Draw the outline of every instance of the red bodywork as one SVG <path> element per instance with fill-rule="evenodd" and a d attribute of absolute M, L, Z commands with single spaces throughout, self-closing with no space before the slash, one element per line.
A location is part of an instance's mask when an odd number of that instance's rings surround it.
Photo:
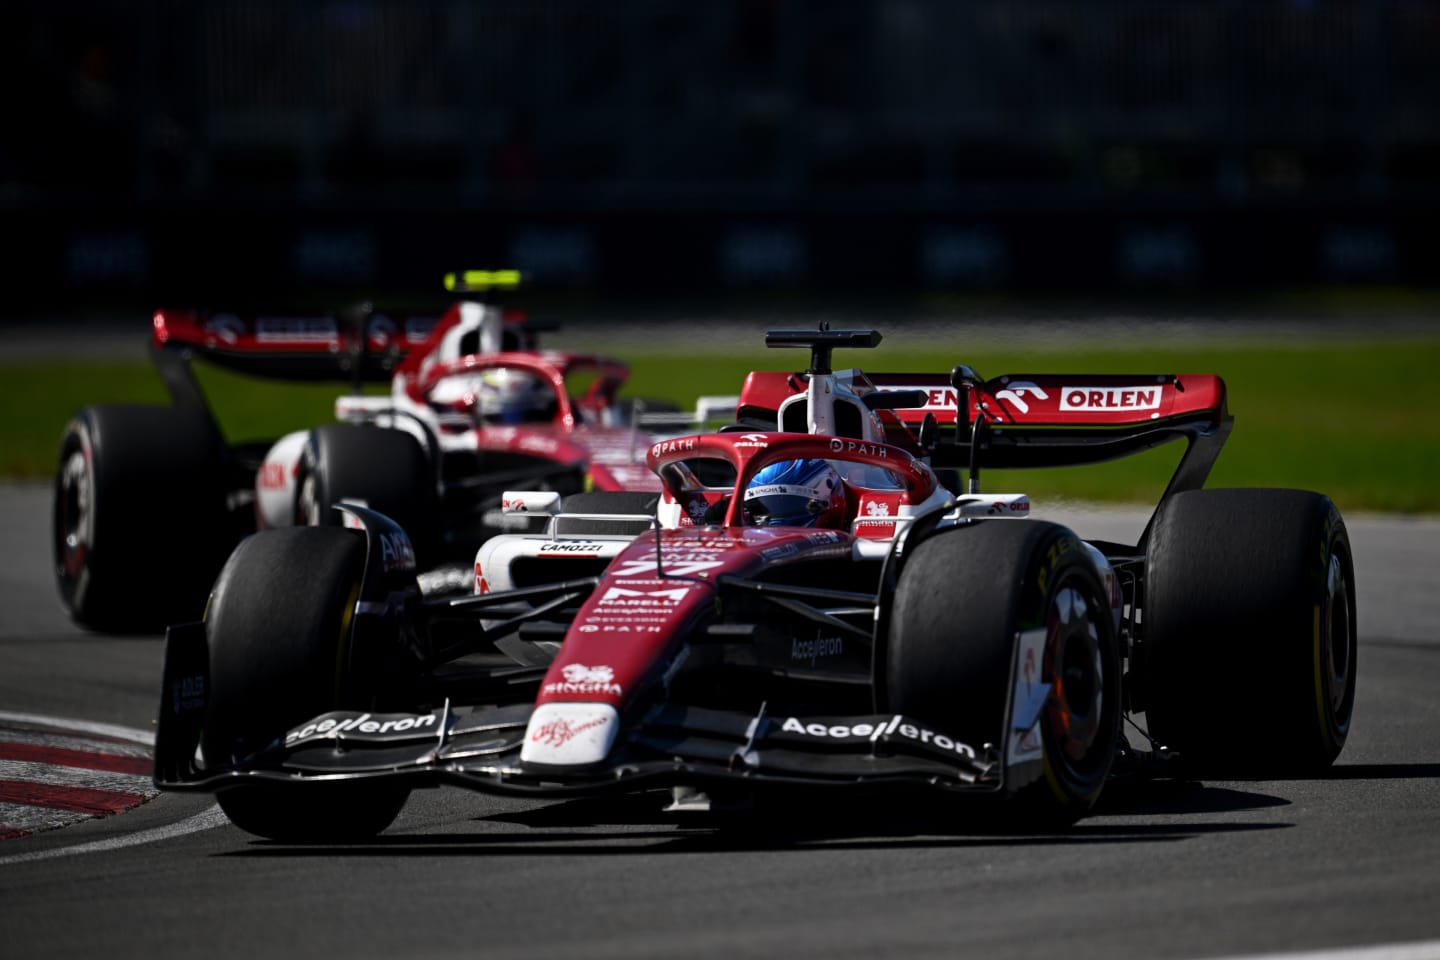
<path fill-rule="evenodd" d="M 1038 426 L 1116 426 L 1133 425 L 1215 411 L 1222 406 L 1225 388 L 1222 379 L 1212 374 L 1149 375 L 1045 374 L 1011 374 L 986 381 L 968 397 L 968 421 L 982 413 L 991 425 Z M 853 387 L 860 396 L 875 390 L 925 389 L 929 397 L 925 406 L 878 411 L 890 441 L 913 449 L 908 428 L 917 426 L 931 413 L 939 424 L 956 423 L 958 393 L 945 374 L 901 374 L 858 374 Z M 740 398 L 740 408 L 774 412 L 788 398 L 804 392 L 806 384 L 802 375 L 782 372 L 752 372 L 747 378 Z"/>
<path fill-rule="evenodd" d="M 508 425 L 480 424 L 473 427 L 477 450 L 539 457 L 559 463 L 587 465 L 592 488 L 600 490 L 660 490 L 656 476 L 644 466 L 641 456 L 651 440 L 628 427 L 605 426 L 606 415 L 617 406 L 616 393 L 628 377 L 628 368 L 617 360 L 589 354 L 544 351 L 536 353 L 509 352 L 464 356 L 454 360 L 424 364 L 425 353 L 414 354 L 398 368 L 396 381 L 413 404 L 426 404 L 434 388 L 446 378 L 477 373 L 490 369 L 522 369 L 548 384 L 555 395 L 555 410 L 547 421 Z M 583 393 L 572 397 L 568 386 L 583 375 L 593 378 Z"/>
<path fill-rule="evenodd" d="M 628 696 L 642 687 L 673 645 L 683 642 L 692 626 L 715 600 L 714 582 L 724 576 L 752 577 L 771 564 L 852 556 L 856 533 L 827 529 L 743 526 L 743 493 L 752 477 L 765 466 L 783 460 L 814 458 L 845 462 L 859 468 L 878 467 L 899 483 L 899 489 L 869 490 L 856 486 L 851 489 L 858 503 L 870 496 L 891 498 L 898 504 L 919 504 L 935 492 L 939 483 L 927 464 L 892 445 L 796 434 L 728 434 L 685 437 L 652 445 L 646 464 L 665 480 L 665 500 L 673 502 L 697 494 L 686 481 L 685 461 L 710 458 L 728 461 L 736 470 L 736 482 L 729 491 L 706 491 L 712 498 L 731 497 L 724 526 L 688 526 L 657 531 L 642 534 L 611 562 L 598 586 L 581 608 L 543 682 L 537 702 L 605 702 L 622 709 Z"/>
<path fill-rule="evenodd" d="M 658 479 L 643 466 L 642 455 L 651 439 L 627 426 L 612 426 L 618 391 L 629 377 L 628 367 L 617 359 L 591 354 L 532 349 L 535 336 L 524 324 L 523 313 L 505 314 L 503 341 L 520 349 L 442 357 L 446 337 L 464 322 L 457 303 L 440 316 L 372 314 L 361 325 L 345 323 L 332 315 L 272 315 L 163 309 L 152 318 L 152 339 L 156 348 L 188 348 L 217 363 L 254 374 L 340 380 L 351 378 L 372 382 L 392 381 L 393 390 L 420 411 L 428 411 L 430 391 L 447 377 L 497 368 L 522 369 L 550 384 L 556 399 L 554 415 L 544 422 L 474 426 L 475 450 L 533 457 L 587 470 L 593 490 L 659 490 Z M 572 394 L 570 389 L 583 380 L 583 391 Z M 437 433 L 456 433 L 453 427 L 441 426 Z"/>
<path fill-rule="evenodd" d="M 182 309 L 162 309 L 155 312 L 152 319 L 152 341 L 156 347 L 183 345 L 217 353 L 245 354 L 250 356 L 309 354 L 336 356 L 359 349 L 357 330 L 327 314 L 250 314 Z M 437 325 L 434 315 L 375 315 L 369 317 L 365 325 L 365 347 L 371 354 L 408 355 L 424 344 Z"/>

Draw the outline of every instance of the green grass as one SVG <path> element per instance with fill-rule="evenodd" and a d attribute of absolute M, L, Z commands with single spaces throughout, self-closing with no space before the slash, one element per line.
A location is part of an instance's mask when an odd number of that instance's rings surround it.
<path fill-rule="evenodd" d="M 169 398 L 159 374 L 147 360 L 97 360 L 11 363 L 0 364 L 0 478 L 21 479 L 48 477 L 53 472 L 60 439 L 68 419 L 88 405 L 169 403 Z M 341 384 L 298 384 L 250 377 L 198 363 L 196 373 L 224 432 L 232 442 L 277 437 L 284 432 L 334 420 L 334 398 L 347 389 Z"/>
<path fill-rule="evenodd" d="M 955 362 L 967 362 L 985 376 L 1027 372 L 1214 372 L 1225 378 L 1236 426 L 1210 480 L 1212 486 L 1290 486 L 1325 491 L 1344 509 L 1440 513 L 1440 336 L 1412 334 L 1376 340 L 1336 338 L 1213 345 L 1192 340 L 1172 348 L 1117 344 L 1085 348 L 1073 337 L 1063 346 L 961 351 L 941 342 L 930 352 L 884 346 L 870 354 L 837 356 L 838 365 L 858 364 L 879 371 L 947 371 Z M 83 405 L 105 403 L 162 403 L 167 397 L 158 375 L 146 360 L 0 362 L 0 478 L 48 478 L 65 421 Z M 198 364 L 201 381 L 228 437 L 233 441 L 264 438 L 333 419 L 333 398 L 346 388 L 337 384 L 300 385 L 255 379 Z M 645 345 L 631 347 L 613 349 L 632 365 L 631 392 L 689 405 L 699 393 L 735 393 L 748 370 L 804 367 L 804 352 L 756 349 L 687 353 Z M 1033 497 L 1154 502 L 1182 448 L 1177 444 L 1141 456 L 1092 467 L 1040 472 L 987 473 L 985 489 L 1029 492 Z"/>
<path fill-rule="evenodd" d="M 874 371 L 947 371 L 955 362 L 967 362 L 986 377 L 1023 372 L 1218 373 L 1226 380 L 1235 426 L 1208 484 L 1214 486 L 1290 486 L 1329 493 L 1343 509 L 1412 512 L 1440 512 L 1440 340 L 1439 336 L 1385 340 L 1239 344 L 1232 346 L 1122 347 L 966 351 L 962 357 L 942 348 L 930 354 L 879 349 L 862 360 Z M 1051 471 L 995 472 L 982 478 L 985 490 L 1028 492 L 1034 497 L 1155 502 L 1183 448 L 1174 444 L 1140 456 L 1094 466 Z M 656 354 L 628 354 L 634 381 L 655 395 L 679 397 L 708 392 L 733 392 L 747 369 L 777 369 L 778 352 L 737 351 L 733 354 L 707 354 L 697 366 Z M 803 354 L 794 350 L 788 357 L 803 367 Z"/>

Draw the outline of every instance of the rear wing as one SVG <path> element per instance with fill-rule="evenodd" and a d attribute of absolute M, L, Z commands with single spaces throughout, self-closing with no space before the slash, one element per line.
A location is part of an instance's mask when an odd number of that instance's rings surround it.
<path fill-rule="evenodd" d="M 425 342 L 440 319 L 436 315 L 378 313 L 362 307 L 345 314 L 245 314 L 232 312 L 164 309 L 156 311 L 152 319 L 152 343 L 157 351 L 180 351 L 250 375 L 303 380 L 387 382 L 398 362 Z"/>
<path fill-rule="evenodd" d="M 920 440 L 926 421 L 934 421 L 936 441 L 930 453 L 936 467 L 962 467 L 971 464 L 971 436 L 977 425 L 981 440 L 977 465 L 992 468 L 1040 468 L 1094 463 L 1132 454 L 1179 438 L 1228 433 L 1230 424 L 1224 380 L 1214 374 L 1011 374 L 988 380 L 965 380 L 949 374 L 856 374 L 857 392 L 866 405 L 882 412 L 891 441 L 915 449 L 930 445 Z M 739 406 L 742 417 L 774 417 L 782 401 L 805 390 L 804 374 L 755 372 L 747 378 Z"/>
<path fill-rule="evenodd" d="M 827 354 L 822 369 L 838 392 L 847 392 L 878 418 L 886 441 L 927 458 L 936 469 L 957 469 L 969 473 L 968 490 L 977 493 L 982 469 L 1038 469 L 1091 464 L 1133 455 L 1180 439 L 1187 444 L 1164 494 L 1202 488 L 1233 426 L 1224 381 L 1214 374 L 1011 374 L 987 380 L 960 364 L 949 373 L 896 373 L 866 374 L 856 369 L 830 373 Z M 737 408 L 737 419 L 758 429 L 768 423 L 783 429 L 800 429 L 805 407 L 786 407 L 786 423 L 778 423 L 782 404 L 808 392 L 816 372 L 756 372 L 746 379 Z M 796 333 L 784 346 L 802 345 L 804 334 Z M 857 430 L 861 422 L 850 416 L 847 421 Z M 834 332 L 821 330 L 821 337 L 834 337 Z"/>

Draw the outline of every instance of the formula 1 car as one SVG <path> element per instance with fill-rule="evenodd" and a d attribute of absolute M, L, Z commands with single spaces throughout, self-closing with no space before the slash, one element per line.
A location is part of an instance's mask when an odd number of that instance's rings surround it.
<path fill-rule="evenodd" d="M 361 840 L 391 824 L 414 787 L 454 784 L 497 793 L 550 796 L 622 791 L 698 807 L 783 788 L 905 788 L 986 799 L 1040 829 L 1068 824 L 1090 811 L 1115 768 L 1206 776 L 1319 772 L 1334 760 L 1346 739 L 1355 694 L 1355 580 L 1346 528 L 1328 497 L 1301 491 L 1200 489 L 1231 425 L 1223 381 L 1212 375 L 1113 376 L 1025 375 L 983 380 L 967 366 L 887 390 L 884 377 L 830 369 L 833 348 L 878 344 L 873 331 L 772 332 L 772 345 L 811 347 L 809 370 L 778 379 L 752 374 L 734 429 L 655 442 L 645 457 L 663 487 L 653 514 L 596 494 L 577 511 L 554 492 L 508 492 L 505 510 L 547 519 L 544 533 L 496 536 L 477 551 L 473 595 L 441 600 L 422 596 L 406 532 L 377 511 L 342 504 L 351 527 L 264 531 L 242 542 L 218 577 L 205 620 L 168 631 L 154 780 L 162 789 L 212 791 L 232 821 L 255 835 L 296 842 Z M 979 492 L 982 468 L 1090 463 L 1170 440 L 1188 444 L 1175 476 L 1138 544 L 1086 541 L 1065 526 L 1031 518 L 1026 496 Z M 829 433 L 765 428 L 771 411 L 781 420 L 842 427 Z M 946 489 L 932 463 L 965 472 L 966 491 Z M 1149 732 L 1143 749 L 1131 748 L 1123 724 Z"/>
<path fill-rule="evenodd" d="M 200 614 L 213 579 L 236 542 L 256 529 L 339 522 L 329 504 L 348 498 L 384 512 L 404 526 L 436 589 L 446 588 L 445 563 L 468 560 L 484 537 L 506 529 L 499 498 L 506 488 L 659 491 L 659 483 L 641 463 L 651 429 L 690 430 L 691 419 L 650 401 L 649 408 L 617 396 L 629 373 L 624 363 L 605 356 L 537 349 L 535 325 L 488 302 L 466 299 L 440 317 L 365 312 L 350 316 L 256 316 L 161 309 L 153 317 L 153 357 L 174 400 L 170 407 L 100 406 L 85 408 L 67 425 L 54 486 L 53 561 L 62 600 L 77 623 L 99 630 L 157 629 Z M 337 423 L 293 432 L 276 440 L 228 444 L 188 364 L 192 356 L 260 376 L 354 381 L 355 391 L 336 400 Z M 390 381 L 389 396 L 363 396 L 360 384 Z"/>

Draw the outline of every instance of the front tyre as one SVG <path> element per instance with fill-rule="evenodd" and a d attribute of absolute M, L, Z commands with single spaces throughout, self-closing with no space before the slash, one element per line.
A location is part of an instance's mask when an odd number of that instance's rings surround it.
<path fill-rule="evenodd" d="M 211 684 L 200 750 L 208 768 L 236 765 L 301 722 L 335 709 L 364 708 L 371 702 L 377 680 L 351 656 L 352 620 L 359 594 L 365 549 L 364 535 L 339 528 L 289 528 L 261 532 L 241 542 L 217 579 L 206 622 Z M 337 782 L 252 782 L 220 791 L 217 802 L 234 824 L 258 836 L 293 842 L 339 842 L 369 838 L 394 821 L 409 794 L 408 788 L 391 783 Z"/>
<path fill-rule="evenodd" d="M 1184 492 L 1168 498 L 1156 512 L 1147 553 L 1143 608 L 1146 716 L 1151 736 L 1178 752 L 1188 769 L 1205 776 L 1316 775 L 1328 768 L 1341 751 L 1349 731 L 1355 697 L 1357 641 L 1355 579 L 1348 533 L 1337 509 L 1327 496 L 1307 491 L 1275 489 L 1220 489 Z"/>
<path fill-rule="evenodd" d="M 1107 594 L 1082 542 L 1064 526 L 1036 521 L 986 521 L 935 535 L 919 544 L 902 570 L 894 601 L 883 668 L 887 708 L 928 722 L 973 745 L 992 744 L 1005 756 L 1013 733 L 1006 711 L 1014 668 L 1027 688 L 1041 691 L 1046 698 L 1038 717 L 1044 776 L 1016 790 L 1014 814 L 1035 827 L 1069 825 L 1093 808 L 1107 777 L 1116 752 L 1121 723 L 1120 656 Z M 1014 664 L 1021 635 L 1034 639 L 1039 661 Z"/>

